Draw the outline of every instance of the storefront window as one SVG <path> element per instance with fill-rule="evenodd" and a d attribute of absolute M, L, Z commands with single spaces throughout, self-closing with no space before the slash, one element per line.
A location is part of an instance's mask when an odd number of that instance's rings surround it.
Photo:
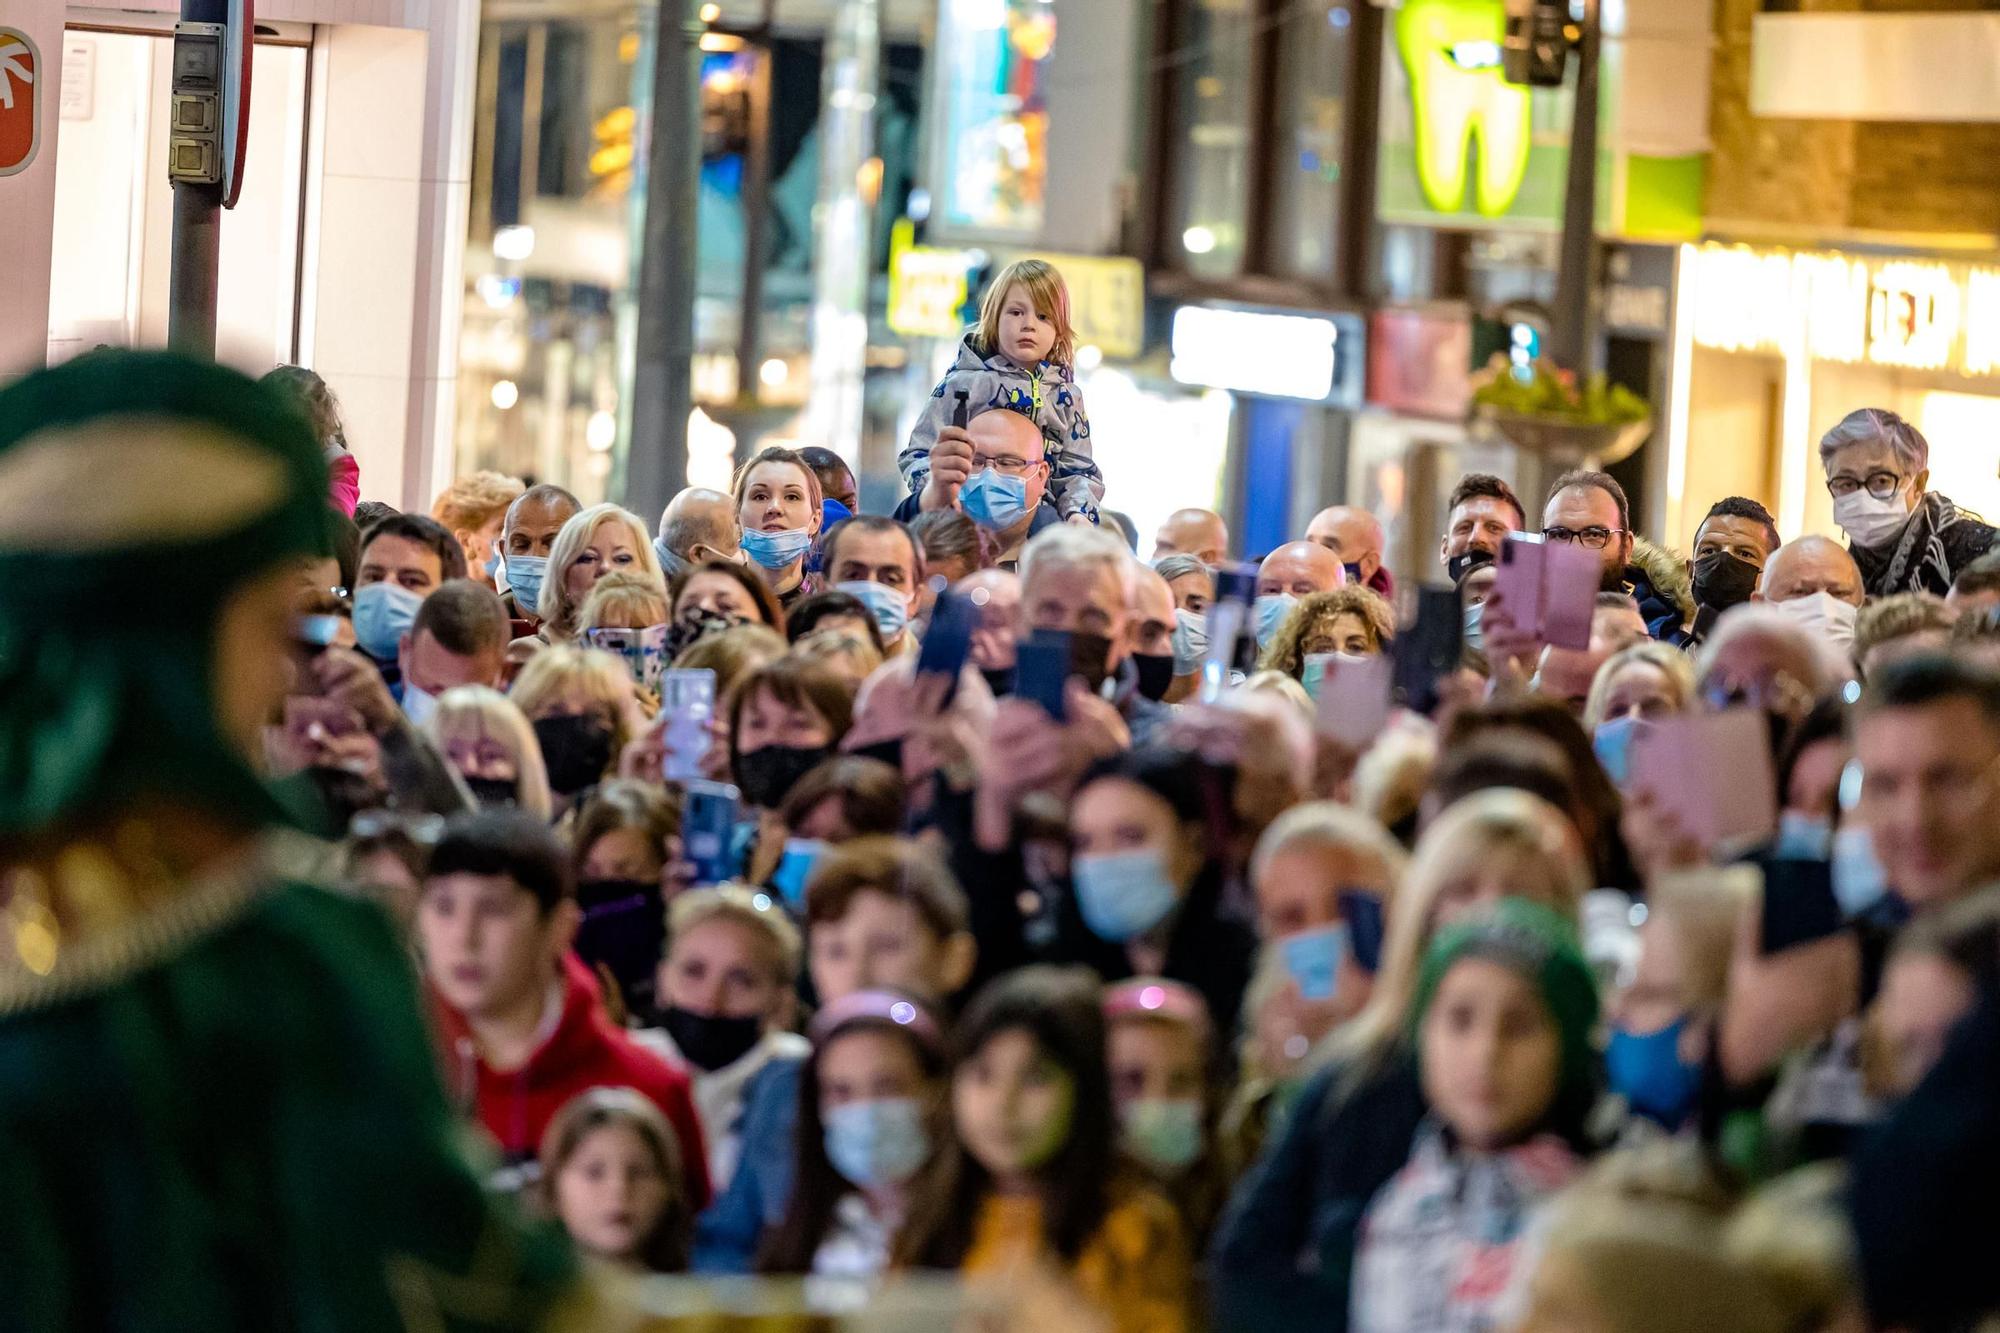
<path fill-rule="evenodd" d="M 1276 274 L 1310 280 L 1327 280 L 1335 276 L 1342 140 L 1345 119 L 1352 12 L 1346 0 L 1320 0 L 1298 8 L 1285 22 L 1279 45 L 1279 121 L 1272 139 L 1273 204 L 1270 260 Z"/>
<path fill-rule="evenodd" d="M 1251 74 L 1252 49 L 1257 23 L 1251 0 L 1189 0 L 1176 46 L 1188 56 L 1177 77 L 1173 222 L 1169 245 L 1178 246 L 1185 270 L 1204 277 L 1229 277 L 1241 272 L 1245 250 L 1251 122 L 1255 100 Z"/>

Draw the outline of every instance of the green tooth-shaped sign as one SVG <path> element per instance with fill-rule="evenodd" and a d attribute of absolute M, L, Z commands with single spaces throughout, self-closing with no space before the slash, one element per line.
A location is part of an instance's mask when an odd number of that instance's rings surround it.
<path fill-rule="evenodd" d="M 1468 174 L 1468 150 L 1476 137 L 1479 165 L 1474 183 L 1474 206 L 1479 215 L 1498 218 L 1514 203 L 1528 168 L 1531 132 L 1529 88 L 1505 82 L 1499 60 L 1506 20 L 1503 0 L 1405 0 L 1396 17 L 1395 41 L 1412 90 L 1417 174 L 1427 203 L 1441 213 L 1461 212 Z"/>

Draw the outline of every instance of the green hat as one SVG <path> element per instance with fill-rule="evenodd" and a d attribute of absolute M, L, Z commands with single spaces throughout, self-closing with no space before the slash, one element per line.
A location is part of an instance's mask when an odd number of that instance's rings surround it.
<path fill-rule="evenodd" d="M 169 353 L 104 350 L 27 376 L 0 390 L 0 835 L 31 835 L 150 794 L 197 801 L 257 825 L 281 816 L 282 809 L 217 725 L 214 696 L 216 619 L 229 597 L 247 581 L 299 557 L 331 553 L 332 520 L 322 451 L 305 420 L 282 396 L 234 371 Z"/>
<path fill-rule="evenodd" d="M 1600 1009 L 1595 978 L 1583 954 L 1574 922 L 1545 907 L 1523 899 L 1507 898 L 1440 931 L 1424 955 L 1410 1026 L 1413 1045 L 1444 976 L 1458 962 L 1471 957 L 1493 962 L 1515 971 L 1536 988 L 1557 1023 L 1563 1051 L 1563 1087 L 1572 1089 L 1591 1081 L 1596 1060 L 1592 1037 Z"/>

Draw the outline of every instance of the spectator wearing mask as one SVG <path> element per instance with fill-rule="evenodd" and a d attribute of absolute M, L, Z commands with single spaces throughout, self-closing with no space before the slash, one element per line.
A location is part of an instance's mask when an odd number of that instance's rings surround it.
<path fill-rule="evenodd" d="M 759 1272 L 870 1281 L 886 1276 L 894 1237 L 909 1214 L 912 1191 L 949 1133 L 945 1078 L 947 1057 L 944 1028 L 921 999 L 893 989 L 872 988 L 851 993 L 821 1009 L 811 1027 L 813 1049 L 800 1074 L 794 1161 L 789 1164 L 798 1184 L 759 1251 L 756 1266 Z"/>
<path fill-rule="evenodd" d="M 353 601 L 353 625 L 360 649 L 381 671 L 393 688 L 401 683 L 396 661 L 401 641 L 410 631 L 423 600 L 447 580 L 466 578 L 463 553 L 449 533 L 433 520 L 417 515 L 394 515 L 364 531 Z"/>
<path fill-rule="evenodd" d="M 1696 605 L 1696 616 L 1676 644 L 1690 649 L 1699 645 L 1721 614 L 1752 599 L 1766 564 L 1781 543 L 1771 514 L 1757 501 L 1735 495 L 1715 502 L 1696 531 L 1693 565 L 1693 592 Z"/>
<path fill-rule="evenodd" d="M 581 968 L 564 964 L 578 921 L 565 852 L 545 823 L 523 812 L 493 809 L 453 820 L 434 850 L 417 911 L 417 932 L 451 1082 L 511 1163 L 531 1160 L 555 1114 L 577 1094 L 593 1087 L 631 1087 L 655 1103 L 675 1129 L 690 1208 L 705 1207 L 710 1195 L 705 1143 L 685 1077 L 613 1027 L 601 1009 L 596 988 Z"/>
<path fill-rule="evenodd" d="M 919 513 L 955 508 L 991 534 L 999 568 L 1013 570 L 1021 560 L 1025 546 L 1034 536 L 1063 521 L 1048 490 L 1051 475 L 1040 432 L 1026 415 L 1003 408 L 992 408 L 972 416 L 964 429 L 946 426 L 938 434 L 927 482 L 899 505 L 893 517 L 907 523 Z"/>
<path fill-rule="evenodd" d="M 1130 606 L 1130 659 L 1135 666 L 1136 688 L 1142 697 L 1158 702 L 1172 700 L 1176 677 L 1173 635 L 1177 623 L 1172 593 L 1165 580 L 1152 569 L 1134 559 L 1132 563 L 1133 597 Z"/>
<path fill-rule="evenodd" d="M 486 686 L 468 685 L 445 691 L 424 726 L 425 735 L 456 771 L 481 809 L 513 806 L 546 821 L 553 817 L 554 807 L 540 747 L 533 728 L 514 700 Z"/>
<path fill-rule="evenodd" d="M 909 530 L 895 519 L 864 515 L 843 520 L 827 534 L 823 561 L 829 586 L 864 603 L 876 624 L 884 656 L 897 656 L 915 652 L 916 638 L 908 629 L 918 607 L 926 572 L 922 550 Z"/>
<path fill-rule="evenodd" d="M 1424 833 L 1396 899 L 1368 1007 L 1329 1041 L 1324 1064 L 1301 1088 L 1276 1136 L 1236 1188 L 1211 1253 L 1218 1327 L 1233 1330 L 1346 1330 L 1357 1235 L 1368 1201 L 1406 1165 L 1428 1107 L 1412 1042 L 1422 961 L 1441 929 L 1505 898 L 1524 898 L 1574 922 L 1591 877 L 1571 823 L 1548 803 L 1518 791 L 1496 790 L 1469 796 L 1441 814 Z"/>
<path fill-rule="evenodd" d="M 570 646 L 541 652 L 521 672 L 510 695 L 532 724 L 548 773 L 549 783 L 560 810 L 566 810 L 610 773 L 615 760 L 641 727 L 635 687 L 620 661 L 604 653 Z"/>
<path fill-rule="evenodd" d="M 337 399 L 320 375 L 303 367 L 286 365 L 275 368 L 264 375 L 259 382 L 285 395 L 306 417 L 320 443 L 329 474 L 328 503 L 344 517 L 355 519 L 359 500 L 359 467 L 346 442 Z"/>
<path fill-rule="evenodd" d="M 1685 653 L 1650 640 L 1625 648 L 1608 659 L 1592 681 L 1581 715 L 1584 727 L 1591 733 L 1595 752 L 1614 782 L 1622 786 L 1629 773 L 1629 747 L 1634 728 L 1688 711 L 1695 702 L 1694 670 Z"/>
<path fill-rule="evenodd" d="M 1217 1132 L 1221 1090 L 1215 1077 L 1215 1032 L 1200 994 L 1165 977 L 1136 977 L 1104 989 L 1103 1009 L 1108 1038 L 1107 1058 L 1121 1149 L 1178 1208 L 1184 1228 L 1197 1251 L 1204 1249 L 1228 1188 Z"/>
<path fill-rule="evenodd" d="M 1259 567 L 1252 618 L 1260 650 L 1267 649 L 1301 598 L 1343 587 L 1346 582 L 1344 567 L 1332 551 L 1315 542 L 1300 541 L 1283 544 L 1264 558 Z"/>
<path fill-rule="evenodd" d="M 1856 618 L 1852 660 L 1864 680 L 1890 663 L 1915 654 L 1940 653 L 1949 647 L 1957 615 L 1943 599 L 1931 593 L 1908 592 L 1875 599 L 1865 605 Z"/>
<path fill-rule="evenodd" d="M 1305 539 L 1327 547 L 1343 562 L 1347 584 L 1365 586 L 1386 599 L 1393 598 L 1393 580 L 1383 561 L 1385 534 L 1380 521 L 1366 509 L 1341 505 L 1325 509 L 1315 516 L 1306 530 Z"/>
<path fill-rule="evenodd" d="M 1630 529 L 1630 506 L 1622 486 L 1606 473 L 1581 469 L 1561 475 L 1552 486 L 1543 514 L 1543 535 L 1547 540 L 1577 544 L 1599 556 L 1602 591 L 1627 593 L 1635 599 L 1652 638 L 1671 639 L 1696 616 L 1687 568 L 1669 553 L 1636 536 Z"/>
<path fill-rule="evenodd" d="M 745 561 L 736 504 L 730 495 L 707 488 L 690 487 L 675 495 L 662 512 L 653 546 L 664 576 L 670 583 L 683 578 L 697 567 L 712 561 L 741 565 Z"/>
<path fill-rule="evenodd" d="M 1167 556 L 1178 555 L 1191 556 L 1211 569 L 1222 563 L 1228 554 L 1230 544 L 1227 526 L 1219 515 L 1209 509 L 1190 508 L 1174 511 L 1157 532 L 1151 562 L 1156 565 Z"/>
<path fill-rule="evenodd" d="M 508 506 L 500 534 L 502 561 L 497 583 L 511 619 L 514 640 L 533 637 L 539 622 L 540 593 L 555 540 L 566 523 L 583 508 L 577 498 L 560 487 L 544 483 L 531 487 Z"/>
<path fill-rule="evenodd" d="M 719 1194 L 726 1191 L 744 1152 L 768 1150 L 745 1137 L 744 1111 L 757 1097 L 761 1080 L 779 1077 L 796 1087 L 796 1067 L 808 1051 L 807 1042 L 788 1029 L 796 1013 L 796 986 L 801 948 L 798 932 L 782 911 L 738 884 L 685 891 L 668 904 L 667 952 L 659 964 L 655 987 L 658 1026 L 638 1033 L 635 1039 L 689 1075 L 707 1146 L 709 1177 Z M 773 1067 L 789 1066 L 781 1076 Z"/>
<path fill-rule="evenodd" d="M 1848 536 L 1850 553 L 1860 569 L 1866 594 L 1875 597 L 1914 590 L 1946 596 L 1959 572 L 1993 548 L 1998 532 L 1939 493 L 1927 491 L 1930 447 L 1922 434 L 1901 416 L 1883 409 L 1863 408 L 1848 415 L 1821 439 L 1820 454 L 1834 508 L 1834 520 Z"/>
<path fill-rule="evenodd" d="M 1446 529 L 1440 545 L 1440 559 L 1453 583 L 1462 584 L 1468 571 L 1476 564 L 1497 562 L 1502 545 L 1510 532 L 1526 530 L 1525 511 L 1513 489 L 1503 480 L 1490 474 L 1470 473 L 1461 478 L 1448 499 Z"/>
<path fill-rule="evenodd" d="M 820 581 L 805 570 L 806 559 L 824 522 L 820 478 L 796 451 L 772 445 L 760 451 L 737 471 L 733 487 L 744 552 L 784 609 L 820 589 Z"/>
<path fill-rule="evenodd" d="M 234 1332 L 323 1321 L 332 1328 L 393 1328 L 405 1308 L 398 1263 L 443 1286 L 478 1281 L 521 1320 L 538 1321 L 578 1295 L 574 1263 L 492 1205 L 467 1167 L 457 1126 L 432 1069 L 404 947 L 379 907 L 286 878 L 263 846 L 288 818 L 253 766 L 263 725 L 284 704 L 295 563 L 332 550 L 323 443 L 273 391 L 219 365 L 163 353 L 104 349 L 25 374 L 0 389 L 0 607 L 8 644 L 0 670 L 0 728 L 11 754 L 0 790 L 0 846 L 17 923 L 0 1048 L 21 1079 L 0 1109 L 0 1153 L 12 1184 L 5 1238 L 9 1321 L 33 1329 L 149 1324 Z M 148 588 L 143 619 L 106 613 L 106 589 Z M 502 1260 L 475 1262 L 483 1239 Z"/>
<path fill-rule="evenodd" d="M 1394 616 L 1388 602 L 1368 588 L 1353 584 L 1304 597 L 1293 608 L 1259 658 L 1259 669 L 1280 671 L 1295 680 L 1307 680 L 1307 658 L 1326 654 L 1340 654 L 1350 657 L 1375 656 L 1387 650 L 1395 634 Z"/>
<path fill-rule="evenodd" d="M 1153 568 L 1167 583 L 1173 594 L 1177 612 L 1185 612 L 1198 616 L 1205 615 L 1215 596 L 1215 577 L 1213 569 L 1194 556 L 1177 554 L 1163 557 L 1154 562 Z"/>
<path fill-rule="evenodd" d="M 787 628 L 787 613 L 764 580 L 740 563 L 710 560 L 683 572 L 669 591 L 670 620 L 681 627 L 747 623 L 758 624 L 783 634 Z"/>
<path fill-rule="evenodd" d="M 1357 1247 L 1350 1328 L 1367 1333 L 1429 1333 L 1490 1328 L 1503 1319 L 1512 1287 L 1526 1278 L 1525 1242 L 1541 1208 L 1579 1173 L 1587 1145 L 1583 1127 L 1596 1099 L 1595 1052 L 1590 1041 L 1599 1010 L 1595 980 L 1582 954 L 1573 922 L 1534 903 L 1506 900 L 1444 930 L 1427 952 L 1415 999 L 1412 1028 L 1422 1089 L 1432 1112 L 1419 1130 L 1409 1162 L 1368 1205 Z"/>
<path fill-rule="evenodd" d="M 506 511 L 527 489 L 522 481 L 494 471 L 478 471 L 458 478 L 435 498 L 431 515 L 460 542 L 469 576 L 492 587 L 499 564 L 499 538 Z"/>
<path fill-rule="evenodd" d="M 851 467 L 833 450 L 820 446 L 807 446 L 799 450 L 800 456 L 820 480 L 824 506 L 838 506 L 838 511 L 826 509 L 825 528 L 830 529 L 834 523 L 860 513 L 857 482 Z"/>
<path fill-rule="evenodd" d="M 684 1176 L 679 1146 L 670 1124 L 644 1096 L 628 1088 L 594 1088 L 579 1094 L 555 1116 L 541 1146 L 539 1196 L 544 1212 L 558 1221 L 579 1251 L 599 1262 L 636 1275 L 685 1272 L 687 1268 L 692 1214 L 682 1193 Z"/>
<path fill-rule="evenodd" d="M 605 503 L 581 511 L 564 524 L 553 545 L 537 608 L 541 623 L 535 638 L 543 644 L 568 644 L 577 638 L 581 606 L 598 580 L 613 572 L 634 574 L 663 589 L 664 583 L 654 550 L 638 517 L 618 505 Z"/>
<path fill-rule="evenodd" d="M 581 921 L 573 948 L 603 986 L 606 1003 L 616 1017 L 650 1014 L 654 1010 L 657 969 L 666 941 L 665 896 L 677 884 L 668 873 L 670 859 L 679 849 L 680 811 L 662 788 L 640 781 L 620 779 L 601 784 L 578 810 L 569 834 Z"/>
<path fill-rule="evenodd" d="M 1759 586 L 1759 598 L 1781 608 L 1805 628 L 1824 638 L 1845 656 L 1850 649 L 1856 617 L 1864 597 L 1861 573 L 1852 556 L 1836 543 L 1816 535 L 1805 535 L 1779 548 L 1768 561 Z"/>
<path fill-rule="evenodd" d="M 741 791 L 744 804 L 758 814 L 758 832 L 746 879 L 753 884 L 769 884 L 783 856 L 786 831 L 778 814 L 797 782 L 837 753 L 841 741 L 852 725 L 854 700 L 839 679 L 826 670 L 783 657 L 749 673 L 731 694 L 727 707 L 731 780 Z"/>
<path fill-rule="evenodd" d="M 813 768 L 795 783 L 778 812 L 786 833 L 783 856 L 771 879 L 794 916 L 804 912 L 806 887 L 816 865 L 838 846 L 858 838 L 894 834 L 903 829 L 906 789 L 898 767 L 879 760 L 851 754 L 832 757 Z"/>
<path fill-rule="evenodd" d="M 408 632 L 400 639 L 397 656 L 402 708 L 415 724 L 422 727 L 443 691 L 463 685 L 498 686 L 503 675 L 508 620 L 503 606 L 491 587 L 464 578 L 445 583 L 424 599 Z"/>
<path fill-rule="evenodd" d="M 1988 616 L 2000 603 L 2000 552 L 1988 552 L 1965 566 L 1954 578 L 1951 591 L 1946 598 L 1948 605 L 1960 616 Z"/>

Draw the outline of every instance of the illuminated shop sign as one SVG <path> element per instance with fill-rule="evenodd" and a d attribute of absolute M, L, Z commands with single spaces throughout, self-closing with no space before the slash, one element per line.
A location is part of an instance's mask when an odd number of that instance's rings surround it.
<path fill-rule="evenodd" d="M 1175 312 L 1172 328 L 1170 373 L 1176 382 L 1252 395 L 1351 405 L 1360 402 L 1364 327 L 1358 317 L 1345 314 L 1311 315 L 1185 305 Z"/>
<path fill-rule="evenodd" d="M 1817 360 L 1985 375 L 2000 371 L 2000 268 L 1917 259 L 1871 259 L 1831 253 L 1796 252 L 1711 244 L 1689 250 L 1682 280 L 1693 282 L 1694 343 L 1710 349 L 1808 355 Z"/>
<path fill-rule="evenodd" d="M 1528 169 L 1531 141 L 1530 89 L 1505 81 L 1500 63 L 1506 16 L 1501 0 L 1406 0 L 1395 16 L 1395 43 L 1409 91 L 1414 133 L 1414 164 L 1426 204 L 1438 213 L 1453 214 L 1468 206 L 1483 218 L 1499 218 L 1513 206 Z M 1476 158 L 1476 174 L 1468 165 Z"/>

